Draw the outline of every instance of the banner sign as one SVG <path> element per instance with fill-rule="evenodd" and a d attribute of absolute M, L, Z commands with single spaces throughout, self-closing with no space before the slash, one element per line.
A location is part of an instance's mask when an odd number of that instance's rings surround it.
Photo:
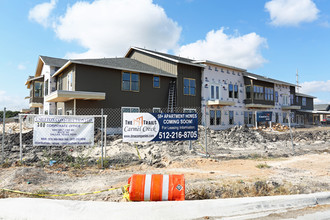
<path fill-rule="evenodd" d="M 157 141 L 198 140 L 198 118 L 197 113 L 123 113 L 123 142 L 136 142 L 153 141 Z"/>
<path fill-rule="evenodd" d="M 94 117 L 56 116 L 36 116 L 34 120 L 33 145 L 36 146 L 54 146 L 73 145 L 94 146 Z"/>
<path fill-rule="evenodd" d="M 268 121 L 272 121 L 272 112 L 257 112 L 257 121 L 260 122 Z"/>

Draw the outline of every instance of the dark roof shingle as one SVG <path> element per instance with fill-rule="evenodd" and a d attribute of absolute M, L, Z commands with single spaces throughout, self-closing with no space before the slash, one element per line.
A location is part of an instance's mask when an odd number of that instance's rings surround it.
<path fill-rule="evenodd" d="M 45 56 L 40 56 L 40 57 L 46 65 L 58 67 L 64 66 L 63 65 L 67 62 L 69 61 L 66 59 L 57 58 Z"/>

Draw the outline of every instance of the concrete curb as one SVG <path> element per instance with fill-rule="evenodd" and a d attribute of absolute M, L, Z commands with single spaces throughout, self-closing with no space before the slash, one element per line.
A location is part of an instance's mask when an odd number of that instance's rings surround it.
<path fill-rule="evenodd" d="M 172 201 L 168 202 L 135 202 L 125 203 L 103 202 L 60 200 L 25 198 L 0 199 L 0 219 L 94 219 L 194 219 L 206 216 L 213 217 L 222 217 L 234 219 L 244 216 L 255 215 L 262 216 L 262 213 L 269 213 L 287 209 L 297 209 L 320 204 L 330 204 L 330 192 L 322 192 L 324 193 L 304 194 L 300 195 L 282 196 L 256 197 L 228 199 L 204 200 L 186 201 L 176 202 Z"/>

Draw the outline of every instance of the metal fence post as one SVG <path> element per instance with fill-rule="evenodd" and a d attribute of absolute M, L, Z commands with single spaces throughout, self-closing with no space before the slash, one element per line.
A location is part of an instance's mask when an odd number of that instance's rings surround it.
<path fill-rule="evenodd" d="M 205 107 L 205 112 L 204 116 L 205 126 L 204 125 L 205 131 L 205 156 L 208 157 L 207 148 L 207 128 L 206 113 L 206 105 Z"/>
<path fill-rule="evenodd" d="M 291 114 L 289 111 L 288 115 L 288 119 L 290 131 L 290 135 L 292 146 L 293 156 L 295 153 L 295 152 L 293 140 L 292 134 L 291 123 L 291 115 L 289 114 Z"/>
<path fill-rule="evenodd" d="M 101 110 L 101 167 L 104 168 L 104 164 L 102 163 L 104 163 L 103 158 L 104 154 L 103 156 L 104 147 L 103 132 L 104 132 L 103 129 L 104 129 L 103 124 L 103 107 Z"/>
<path fill-rule="evenodd" d="M 2 163 L 4 163 L 4 146 L 5 132 L 5 120 L 6 108 L 4 108 L 3 115 L 3 125 L 2 140 Z"/>
<path fill-rule="evenodd" d="M 22 118 L 20 113 L 19 115 L 19 122 L 20 136 L 19 135 L 20 139 L 20 160 L 22 164 Z"/>
<path fill-rule="evenodd" d="M 106 153 L 107 139 L 107 115 L 104 115 L 105 119 L 104 129 L 105 127 L 104 134 L 104 144 L 105 146 L 104 151 L 104 156 L 106 159 Z"/>

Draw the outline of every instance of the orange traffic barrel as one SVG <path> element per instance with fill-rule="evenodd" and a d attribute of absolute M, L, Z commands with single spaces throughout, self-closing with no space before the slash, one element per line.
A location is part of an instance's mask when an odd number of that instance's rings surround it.
<path fill-rule="evenodd" d="M 128 179 L 129 189 L 128 187 L 129 197 L 131 201 L 181 201 L 185 199 L 185 182 L 183 174 L 179 175 L 171 175 L 151 174 L 153 175 L 145 174 L 134 174 Z"/>

